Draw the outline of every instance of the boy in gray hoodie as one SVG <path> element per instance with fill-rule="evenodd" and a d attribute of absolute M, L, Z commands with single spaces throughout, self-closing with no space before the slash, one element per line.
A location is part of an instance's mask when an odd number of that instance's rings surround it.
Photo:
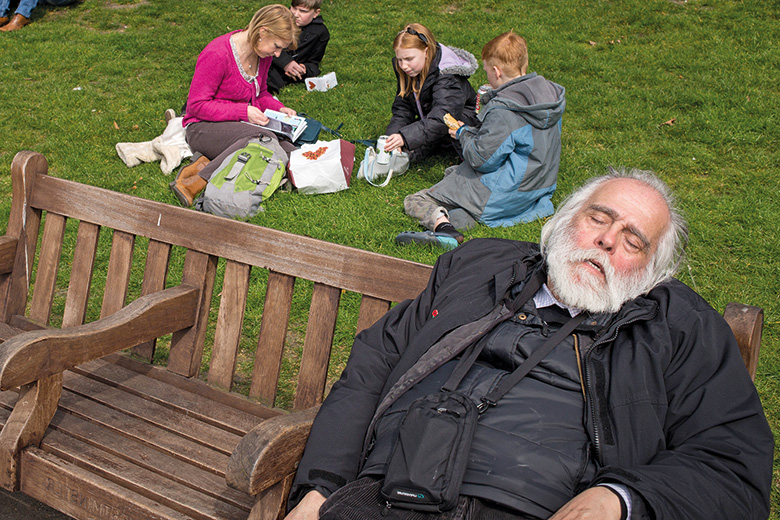
<path fill-rule="evenodd" d="M 482 109 L 477 116 L 479 123 L 471 127 L 458 120 L 449 131 L 462 147 L 464 162 L 445 171 L 444 179 L 430 188 L 407 196 L 404 202 L 405 212 L 429 230 L 425 232 L 403 232 L 395 239 L 400 243 L 432 243 L 451 249 L 463 241 L 463 235 L 456 229 L 467 229 L 479 221 L 492 227 L 513 225 L 545 217 L 554 213 L 551 198 L 556 188 L 561 146 L 561 117 L 565 108 L 565 88 L 534 73 L 528 74 L 528 54 L 525 40 L 510 30 L 488 42 L 482 50 L 483 66 L 492 89 L 482 95 Z"/>

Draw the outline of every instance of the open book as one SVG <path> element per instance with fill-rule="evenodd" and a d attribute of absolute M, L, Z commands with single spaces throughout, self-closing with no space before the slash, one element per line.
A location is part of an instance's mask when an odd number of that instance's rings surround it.
<path fill-rule="evenodd" d="M 269 119 L 269 123 L 264 127 L 278 134 L 287 136 L 290 140 L 294 142 L 298 139 L 305 129 L 307 125 L 305 118 L 300 116 L 289 116 L 283 113 L 270 109 L 266 109 L 264 113 Z"/>

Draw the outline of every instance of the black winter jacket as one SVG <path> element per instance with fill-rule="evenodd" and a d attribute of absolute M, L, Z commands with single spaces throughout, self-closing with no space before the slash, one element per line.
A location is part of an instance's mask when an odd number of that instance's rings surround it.
<path fill-rule="evenodd" d="M 411 152 L 412 159 L 416 161 L 445 149 L 454 147 L 459 150 L 460 144 L 449 137 L 448 128 L 442 120 L 446 112 L 470 125 L 478 124 L 476 116 L 476 93 L 467 78 L 477 70 L 477 62 L 473 55 L 461 49 L 449 47 L 443 62 L 442 57 L 442 44 L 438 45 L 437 51 L 421 89 L 419 99 L 423 114 L 419 113 L 413 92 L 409 92 L 405 97 L 400 97 L 400 85 L 395 57 L 392 61 L 397 81 L 397 91 L 392 107 L 392 118 L 385 132 L 388 135 L 400 133 L 405 141 L 404 151 Z"/>
<path fill-rule="evenodd" d="M 614 481 L 628 487 L 632 495 L 634 519 L 764 519 L 768 517 L 774 440 L 728 324 L 704 300 L 683 284 L 673 279 L 627 304 L 587 351 L 583 367 L 587 399 L 586 427 L 600 471 L 593 483 Z M 447 332 L 490 311 L 512 284 L 524 280 L 527 272 L 541 261 L 535 244 L 498 239 L 475 239 L 440 257 L 425 290 L 414 300 L 399 303 L 373 326 L 357 335 L 346 369 L 326 399 L 316 419 L 290 495 L 293 505 L 312 487 L 328 494 L 356 477 L 359 469 L 366 429 L 382 396 L 416 359 Z"/>
<path fill-rule="evenodd" d="M 278 57 L 274 57 L 267 82 L 269 89 L 276 91 L 288 84 L 294 83 L 298 81 L 285 75 L 284 69 L 292 60 L 307 67 L 303 78 L 320 76 L 320 64 L 324 56 L 330 35 L 321 15 L 314 18 L 312 22 L 301 29 L 296 50 L 283 50 Z"/>

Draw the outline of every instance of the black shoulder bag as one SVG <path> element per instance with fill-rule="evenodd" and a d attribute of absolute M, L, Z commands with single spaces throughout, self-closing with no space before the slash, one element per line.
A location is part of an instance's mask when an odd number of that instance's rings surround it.
<path fill-rule="evenodd" d="M 475 331 L 465 331 L 469 327 L 475 328 L 475 321 L 454 330 L 467 333 L 454 335 L 472 342 L 439 392 L 419 398 L 412 402 L 400 425 L 397 439 L 389 459 L 381 493 L 390 506 L 419 511 L 442 512 L 452 509 L 457 503 L 461 484 L 466 470 L 471 444 L 480 414 L 494 405 L 555 347 L 583 321 L 587 313 L 582 313 L 568 321 L 492 391 L 483 397 L 478 405 L 469 397 L 454 390 L 475 362 L 485 342 L 475 342 L 474 333 L 482 335 L 510 317 L 541 288 L 543 278 L 539 272 L 527 284 L 512 304 L 513 312 L 498 318 L 491 323 L 478 325 Z"/>

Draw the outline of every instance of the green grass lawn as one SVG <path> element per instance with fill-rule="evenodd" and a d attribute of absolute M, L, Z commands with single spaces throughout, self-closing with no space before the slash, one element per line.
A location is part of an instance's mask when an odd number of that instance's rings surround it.
<path fill-rule="evenodd" d="M 414 1 L 325 0 L 322 11 L 332 36 L 321 70 L 336 72 L 340 86 L 326 93 L 306 92 L 304 86 L 289 87 L 279 95 L 284 103 L 341 130 L 349 138 L 377 138 L 386 126 L 395 89 L 390 41 L 406 22 L 416 21 L 429 26 L 439 41 L 479 54 L 483 43 L 511 28 L 528 39 L 531 69 L 567 88 L 560 175 L 555 203 L 590 176 L 604 172 L 608 164 L 655 170 L 677 191 L 693 230 L 688 262 L 678 276 L 720 310 L 731 300 L 763 307 L 766 314 L 763 349 L 756 382 L 773 430 L 780 433 L 780 301 L 780 236 L 780 89 L 777 84 L 780 67 L 780 3 L 776 0 L 558 0 Z M 128 169 L 115 153 L 115 143 L 149 141 L 164 131 L 163 110 L 180 107 L 185 100 L 196 57 L 206 43 L 229 30 L 242 28 L 260 3 L 201 0 L 194 2 L 167 0 L 88 0 L 67 8 L 36 8 L 29 28 L 0 35 L 0 233 L 4 228 L 10 206 L 10 164 L 15 153 L 26 148 L 44 153 L 54 175 L 173 204 L 177 203 L 157 162 Z M 348 191 L 319 197 L 277 192 L 252 223 L 432 264 L 440 252 L 428 247 L 399 247 L 392 241 L 397 232 L 417 227 L 403 212 L 403 196 L 436 183 L 451 159 L 426 161 L 381 189 L 356 180 Z M 494 236 L 536 241 L 541 227 L 539 222 L 510 228 L 476 227 L 467 238 Z M 780 493 L 774 489 L 772 518 L 780 520 Z M 475 88 L 487 81 L 481 69 L 471 80 Z"/>

